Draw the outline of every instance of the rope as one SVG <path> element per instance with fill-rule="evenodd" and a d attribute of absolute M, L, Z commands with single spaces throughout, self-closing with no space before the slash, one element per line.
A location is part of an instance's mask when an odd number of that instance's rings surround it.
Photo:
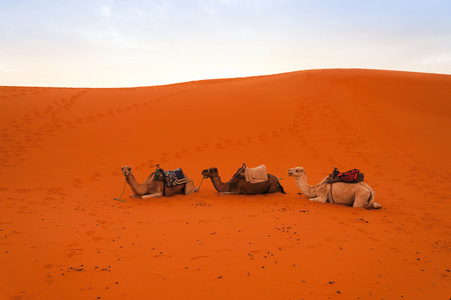
<path fill-rule="evenodd" d="M 332 192 L 332 188 L 333 184 L 331 181 L 330 186 L 330 194 L 332 202 L 333 203 L 335 203 L 334 198 Z"/>
<path fill-rule="evenodd" d="M 124 176 L 125 181 L 124 182 L 124 187 L 122 192 L 119 198 L 114 198 L 114 200 L 117 200 L 122 202 L 126 202 L 126 200 L 121 199 L 122 196 L 125 190 L 126 184 L 126 179 Z"/>
<path fill-rule="evenodd" d="M 198 192 L 200 188 L 200 185 L 201 187 L 203 180 L 207 177 L 203 176 L 201 181 L 197 189 Z"/>

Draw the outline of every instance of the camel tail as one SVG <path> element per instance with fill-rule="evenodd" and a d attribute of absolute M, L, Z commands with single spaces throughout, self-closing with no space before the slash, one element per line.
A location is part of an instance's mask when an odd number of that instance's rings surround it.
<path fill-rule="evenodd" d="M 286 194 L 286 192 L 285 192 L 283 187 L 280 183 L 280 181 L 278 181 L 278 185 L 279 189 L 282 194 Z"/>
<path fill-rule="evenodd" d="M 367 187 L 370 191 L 370 197 L 364 208 L 368 209 L 375 208 L 379 208 L 382 206 L 377 202 L 375 202 L 375 191 L 368 186 L 364 186 Z"/>
<path fill-rule="evenodd" d="M 286 192 L 285 192 L 283 187 L 280 182 L 278 178 L 274 176 L 275 180 L 276 178 L 277 186 L 279 190 L 282 194 L 286 194 Z"/>
<path fill-rule="evenodd" d="M 277 185 L 277 190 L 272 191 L 275 192 L 279 191 L 284 194 L 286 194 L 283 187 L 280 183 L 280 182 L 277 177 L 271 174 L 268 174 L 268 177 L 270 177 L 274 179 Z M 264 192 L 266 193 L 270 192 L 271 188 L 271 183 L 268 187 L 268 189 Z"/>

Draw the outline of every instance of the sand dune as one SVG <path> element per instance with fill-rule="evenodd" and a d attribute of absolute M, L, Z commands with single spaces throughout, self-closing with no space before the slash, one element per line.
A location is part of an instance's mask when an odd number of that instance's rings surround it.
<path fill-rule="evenodd" d="M 314 70 L 258 77 L 199 81 L 162 86 L 110 89 L 19 87 L 0 87 L 0 264 L 0 299 L 8 299 L 300 299 L 450 299 L 450 222 L 451 138 L 451 75 L 365 70 Z M 132 191 L 126 186 L 123 202 L 112 200 L 120 195 L 125 185 L 120 166 L 131 165 L 138 181 L 144 181 L 158 162 L 166 171 L 180 167 L 199 185 L 203 168 L 217 167 L 224 181 L 229 179 L 244 161 L 250 167 L 265 164 L 269 172 L 280 178 L 287 194 L 280 193 L 254 196 L 218 196 L 210 181 L 203 181 L 200 192 L 192 195 L 143 200 L 128 198 Z M 376 190 L 376 198 L 384 207 L 378 211 L 311 202 L 299 193 L 293 178 L 286 178 L 288 168 L 303 166 L 312 185 L 338 167 L 342 172 L 356 167 L 365 173 L 365 181 Z"/>

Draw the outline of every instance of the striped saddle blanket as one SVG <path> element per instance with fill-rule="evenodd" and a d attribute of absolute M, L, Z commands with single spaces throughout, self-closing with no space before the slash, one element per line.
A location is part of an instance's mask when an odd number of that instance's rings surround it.
<path fill-rule="evenodd" d="M 163 171 L 163 177 L 167 187 L 173 187 L 179 185 L 181 185 L 187 183 L 186 177 L 185 176 L 181 168 L 177 168 L 177 169 L 170 171 Z"/>

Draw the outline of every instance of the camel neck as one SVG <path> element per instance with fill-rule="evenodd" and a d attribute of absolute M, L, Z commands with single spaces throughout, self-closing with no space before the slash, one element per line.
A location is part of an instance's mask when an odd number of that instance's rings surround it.
<path fill-rule="evenodd" d="M 229 183 L 223 183 L 221 180 L 220 176 L 219 176 L 210 177 L 210 178 L 215 188 L 218 192 L 225 192 L 229 191 Z"/>
<path fill-rule="evenodd" d="M 315 186 L 308 185 L 307 178 L 304 174 L 304 176 L 300 177 L 296 180 L 296 183 L 303 193 L 310 198 L 315 197 Z"/>
<path fill-rule="evenodd" d="M 139 195 L 145 194 L 147 191 L 147 185 L 138 183 L 132 173 L 129 173 L 129 174 L 124 177 L 126 177 L 126 181 L 129 185 L 134 194 Z"/>

